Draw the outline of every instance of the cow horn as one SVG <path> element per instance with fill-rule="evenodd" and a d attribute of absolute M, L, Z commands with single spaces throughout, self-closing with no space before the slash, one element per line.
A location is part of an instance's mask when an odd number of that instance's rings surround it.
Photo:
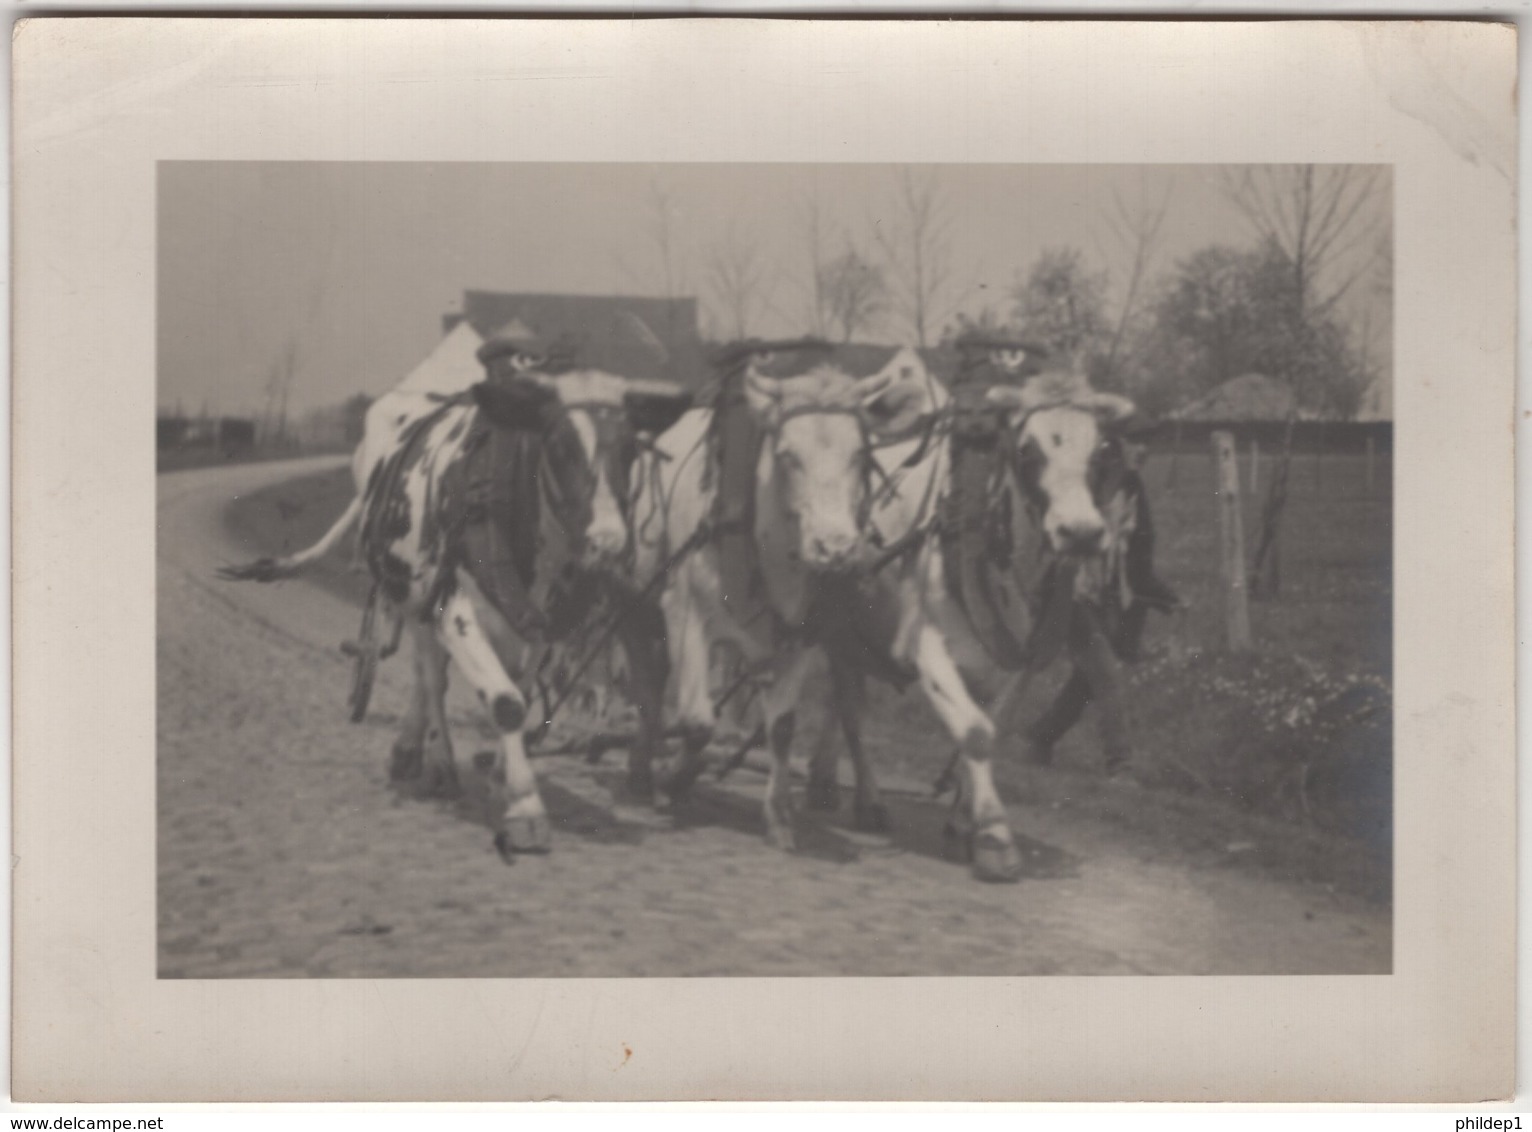
<path fill-rule="evenodd" d="M 995 405 L 1007 410 L 1021 409 L 1028 407 L 1028 400 L 1024 389 L 1007 385 L 998 385 L 989 388 L 986 392 L 986 398 Z"/>
<path fill-rule="evenodd" d="M 853 387 L 853 394 L 860 404 L 864 406 L 872 404 L 887 393 L 894 386 L 895 374 L 886 371 L 872 374 L 857 380 Z"/>
<path fill-rule="evenodd" d="M 745 373 L 744 384 L 747 394 L 775 401 L 780 398 L 781 391 L 777 383 L 759 373 L 752 365 Z"/>
<path fill-rule="evenodd" d="M 629 378 L 624 381 L 624 392 L 632 395 L 662 397 L 678 397 L 688 394 L 689 390 L 677 383 L 654 379 L 641 379 Z"/>

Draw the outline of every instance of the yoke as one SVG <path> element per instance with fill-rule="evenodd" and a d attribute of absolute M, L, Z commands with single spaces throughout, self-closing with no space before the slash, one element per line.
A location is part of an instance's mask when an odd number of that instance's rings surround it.
<path fill-rule="evenodd" d="M 1069 599 L 1074 585 L 1071 565 L 1053 553 L 1036 527 L 1021 529 L 1026 517 L 1014 515 L 1014 498 L 1005 485 L 1007 434 L 1000 415 L 986 397 L 989 382 L 973 376 L 954 385 L 949 490 L 940 503 L 938 529 L 948 590 L 966 611 L 976 636 L 999 666 L 1013 670 L 1046 664 L 1058 654 L 1067 639 Z M 1057 600 L 1062 590 L 1067 600 Z"/>

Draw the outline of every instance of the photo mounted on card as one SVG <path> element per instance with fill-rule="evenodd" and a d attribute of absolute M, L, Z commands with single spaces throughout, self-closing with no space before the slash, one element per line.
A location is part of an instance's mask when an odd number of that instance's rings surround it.
<path fill-rule="evenodd" d="M 17 39 L 16 1096 L 41 1100 L 536 1099 L 1481 1100 L 1509 1091 L 1513 1027 L 1512 398 L 1514 335 L 1514 34 L 1491 24 L 1092 24 L 170 20 L 27 21 Z"/>

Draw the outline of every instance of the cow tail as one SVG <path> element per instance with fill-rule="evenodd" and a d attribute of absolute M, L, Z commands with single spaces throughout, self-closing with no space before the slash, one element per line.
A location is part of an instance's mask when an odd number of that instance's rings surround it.
<path fill-rule="evenodd" d="M 228 580 L 249 580 L 269 582 L 296 576 L 321 559 L 335 547 L 355 524 L 363 509 L 363 496 L 358 494 L 320 540 L 308 548 L 295 554 L 279 558 L 265 558 L 241 565 L 220 567 L 218 574 Z"/>

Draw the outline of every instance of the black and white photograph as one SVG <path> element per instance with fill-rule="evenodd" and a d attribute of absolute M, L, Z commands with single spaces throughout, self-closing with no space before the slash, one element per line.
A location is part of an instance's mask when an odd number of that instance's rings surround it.
<path fill-rule="evenodd" d="M 13 35 L 13 1095 L 22 1102 L 590 1104 L 594 1103 L 1477 1104 L 1515 1090 L 1517 865 L 1515 496 L 1517 311 L 1516 29 L 1484 20 L 652 19 L 31 17 Z"/>
<path fill-rule="evenodd" d="M 721 976 L 1389 974 L 1393 960 L 1393 174 L 1389 165 L 701 164 L 161 161 L 156 168 L 156 972 L 161 979 Z"/>

